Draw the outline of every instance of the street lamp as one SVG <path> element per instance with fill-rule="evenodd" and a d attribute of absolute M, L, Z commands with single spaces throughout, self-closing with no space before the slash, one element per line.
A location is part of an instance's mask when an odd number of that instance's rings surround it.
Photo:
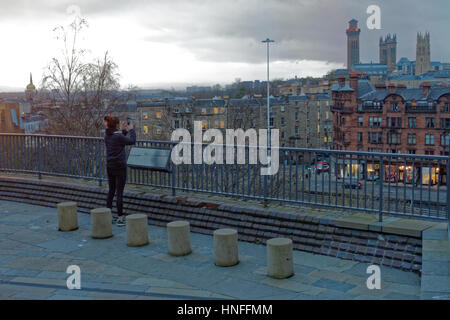
<path fill-rule="evenodd" d="M 271 139 L 270 128 L 270 92 L 269 71 L 269 44 L 275 42 L 275 41 L 268 38 L 267 39 L 262 41 L 262 43 L 266 43 L 267 47 L 267 160 L 268 168 L 271 168 L 271 162 L 270 164 L 271 159 L 270 152 L 270 143 Z M 267 199 L 268 195 L 268 188 L 267 175 L 265 175 L 264 178 L 264 198 Z"/>
<path fill-rule="evenodd" d="M 268 38 L 267 39 L 262 41 L 262 43 L 266 43 L 267 47 L 267 125 L 268 135 L 268 139 L 267 144 L 269 148 L 270 145 L 270 89 L 269 70 L 269 47 L 270 43 L 276 42 L 275 41 Z"/>

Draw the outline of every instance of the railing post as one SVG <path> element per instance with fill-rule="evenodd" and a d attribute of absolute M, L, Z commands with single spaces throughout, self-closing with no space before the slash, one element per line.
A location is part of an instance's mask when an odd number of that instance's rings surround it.
<path fill-rule="evenodd" d="M 40 180 L 42 179 L 41 170 L 41 136 L 37 136 L 37 148 L 38 150 L 37 155 L 38 159 L 37 163 L 38 167 L 38 179 Z"/>
<path fill-rule="evenodd" d="M 384 163 L 383 156 L 380 156 L 380 167 L 379 186 L 379 222 L 381 223 L 383 219 L 382 215 L 383 207 L 383 190 L 384 172 Z"/>
<path fill-rule="evenodd" d="M 102 187 L 102 181 L 103 165 L 103 161 L 102 157 L 103 153 L 103 145 L 101 139 L 99 142 L 99 155 L 98 153 L 99 164 L 98 168 L 99 168 L 98 176 L 99 180 L 99 187 Z"/>
<path fill-rule="evenodd" d="M 175 182 L 176 180 L 175 178 L 176 168 L 175 164 L 170 159 L 171 163 L 171 182 L 172 192 L 172 196 L 175 196 L 176 194 Z M 172 144 L 171 151 L 172 153 L 173 147 L 173 146 Z"/>
<path fill-rule="evenodd" d="M 448 156 L 447 163 L 446 181 L 447 189 L 447 207 L 446 211 L 447 211 L 448 230 L 448 235 L 449 241 L 450 243 L 450 181 L 449 177 L 450 169 L 450 151 Z"/>

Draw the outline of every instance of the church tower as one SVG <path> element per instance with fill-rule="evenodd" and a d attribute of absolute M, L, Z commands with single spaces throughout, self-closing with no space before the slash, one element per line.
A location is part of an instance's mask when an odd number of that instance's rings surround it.
<path fill-rule="evenodd" d="M 33 85 L 32 75 L 30 72 L 30 82 L 27 86 L 25 92 L 26 97 L 28 101 L 31 101 L 35 98 L 36 94 L 36 88 L 34 84 Z"/>
<path fill-rule="evenodd" d="M 353 72 L 353 64 L 360 64 L 359 47 L 359 36 L 361 31 L 358 27 L 358 21 L 354 19 L 349 21 L 349 26 L 346 31 L 347 37 L 347 69 Z"/>
<path fill-rule="evenodd" d="M 388 68 L 388 72 L 393 72 L 396 68 L 396 56 L 397 44 L 396 35 L 391 36 L 391 34 L 388 34 L 385 38 L 381 37 L 380 39 L 379 48 L 379 53 L 380 59 L 379 57 L 380 64 L 386 64 Z"/>
<path fill-rule="evenodd" d="M 430 45 L 430 35 L 428 32 L 423 35 L 420 33 L 417 34 L 416 57 L 416 65 L 415 69 L 416 71 L 416 75 L 421 75 L 431 70 L 431 66 Z"/>

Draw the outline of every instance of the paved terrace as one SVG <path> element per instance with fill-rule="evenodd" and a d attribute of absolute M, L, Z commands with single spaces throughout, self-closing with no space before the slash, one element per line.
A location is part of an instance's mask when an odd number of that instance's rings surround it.
<path fill-rule="evenodd" d="M 227 268 L 216 267 L 213 262 L 212 236 L 191 233 L 193 253 L 189 256 L 176 258 L 167 254 L 167 235 L 164 227 L 149 226 L 150 245 L 139 248 L 127 247 L 125 243 L 125 227 L 113 226 L 114 237 L 104 240 L 95 240 L 90 237 L 90 217 L 86 214 L 79 214 L 79 229 L 72 232 L 57 232 L 57 209 L 0 200 L 0 299 L 7 299 L 294 299 L 420 299 L 421 281 L 419 274 L 381 266 L 382 276 L 381 290 L 369 290 L 366 286 L 368 264 L 298 251 L 294 251 L 295 275 L 289 279 L 277 280 L 266 277 L 266 246 L 239 241 L 240 264 Z M 81 290 L 67 290 L 66 285 L 66 267 L 76 264 L 81 268 Z M 446 298 L 442 294 L 437 298 Z"/>

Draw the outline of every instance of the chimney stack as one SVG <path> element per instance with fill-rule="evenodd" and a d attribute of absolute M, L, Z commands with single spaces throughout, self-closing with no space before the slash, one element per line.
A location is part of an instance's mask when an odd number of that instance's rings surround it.
<path fill-rule="evenodd" d="M 423 92 L 423 97 L 425 98 L 429 95 L 431 88 L 431 84 L 427 82 L 421 85 Z"/>
<path fill-rule="evenodd" d="M 394 83 L 390 83 L 388 86 L 388 94 L 392 94 L 396 92 L 395 91 L 396 87 Z"/>
<path fill-rule="evenodd" d="M 341 87 L 341 88 L 345 86 L 345 76 L 341 75 L 338 79 L 339 86 Z"/>
<path fill-rule="evenodd" d="M 384 90 L 386 89 L 386 85 L 383 83 L 379 83 L 375 84 L 376 91 L 377 90 Z"/>
<path fill-rule="evenodd" d="M 356 72 L 350 72 L 350 87 L 356 91 L 357 89 L 358 84 L 358 80 L 360 76 L 360 73 Z"/>

